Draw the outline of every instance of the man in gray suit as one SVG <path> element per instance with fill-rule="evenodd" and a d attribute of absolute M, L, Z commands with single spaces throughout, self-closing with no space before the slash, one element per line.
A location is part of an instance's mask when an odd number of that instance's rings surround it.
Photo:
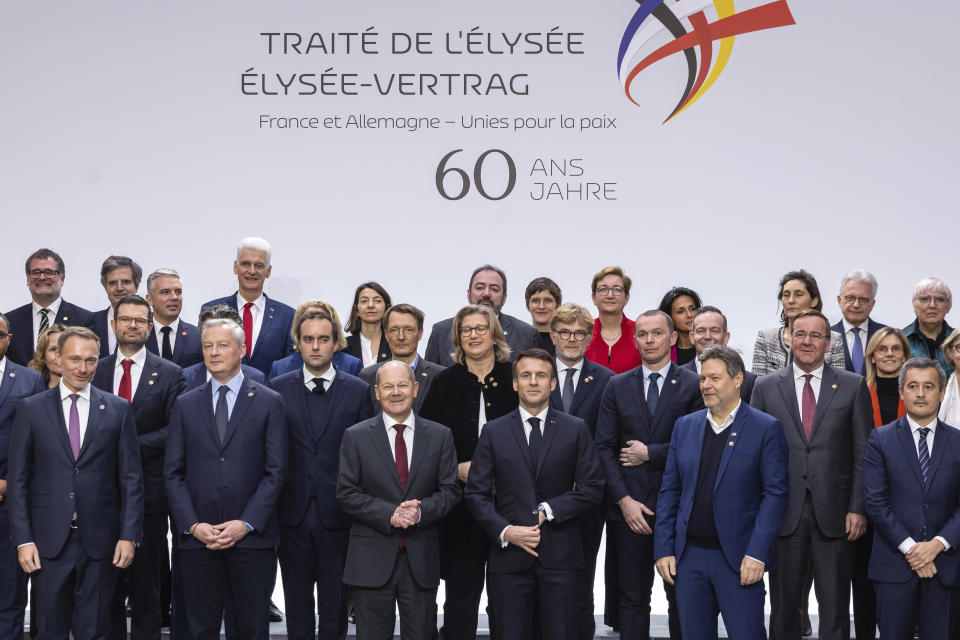
<path fill-rule="evenodd" d="M 866 525 L 862 472 L 862 460 L 872 424 L 872 407 L 863 377 L 824 363 L 832 332 L 827 318 L 818 311 L 808 310 L 795 317 L 792 324 L 792 365 L 757 379 L 751 401 L 752 406 L 777 418 L 783 425 L 789 448 L 789 500 L 777 544 L 777 566 L 771 573 L 771 636 L 781 640 L 801 640 L 800 603 L 807 566 L 812 565 L 820 618 L 819 638 L 832 640 L 849 639 L 849 600 L 853 550 L 850 543 L 863 535 Z"/>
<path fill-rule="evenodd" d="M 343 436 L 336 496 L 341 508 L 356 520 L 351 529 L 343 582 L 353 587 L 358 640 L 387 640 L 393 638 L 395 606 L 399 606 L 402 640 L 433 638 L 436 632 L 436 598 L 439 581 L 439 562 L 438 523 L 462 497 L 457 480 L 457 460 L 451 431 L 445 426 L 416 417 L 412 409 L 419 387 L 412 368 L 401 361 L 387 361 L 377 372 L 376 395 L 384 410 L 378 416 L 350 427 Z"/>
<path fill-rule="evenodd" d="M 382 318 L 382 329 L 391 350 L 393 360 L 404 362 L 412 368 L 419 386 L 413 407 L 415 411 L 419 411 L 435 375 L 445 368 L 418 355 L 418 346 L 423 334 L 424 318 L 423 312 L 412 304 L 400 303 L 388 308 Z M 375 363 L 360 371 L 359 377 L 371 386 L 371 393 L 375 395 L 376 376 L 379 369 L 383 363 Z"/>
<path fill-rule="evenodd" d="M 500 269 L 492 265 L 486 264 L 475 269 L 471 277 L 467 293 L 468 304 L 483 304 L 491 307 L 496 311 L 507 342 L 511 350 L 511 361 L 516 354 L 530 347 L 538 331 L 522 320 L 501 312 L 507 297 L 507 283 L 506 274 Z M 453 347 L 451 331 L 453 318 L 449 318 L 433 324 L 425 355 L 426 360 L 448 367 L 454 364 L 452 357 Z"/>

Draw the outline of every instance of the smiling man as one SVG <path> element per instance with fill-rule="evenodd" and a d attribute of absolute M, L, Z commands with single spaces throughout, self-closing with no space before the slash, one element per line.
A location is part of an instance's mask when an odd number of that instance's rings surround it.
<path fill-rule="evenodd" d="M 843 336 L 845 364 L 847 370 L 863 375 L 865 371 L 864 352 L 866 346 L 876 331 L 885 326 L 873 320 L 870 315 L 876 303 L 878 284 L 876 277 L 871 273 L 863 269 L 854 269 L 846 274 L 842 279 L 837 301 L 843 318 L 830 328 Z"/>
<path fill-rule="evenodd" d="M 112 255 L 105 259 L 101 267 L 101 283 L 108 298 L 108 307 L 93 314 L 91 321 L 91 328 L 100 340 L 100 356 L 105 357 L 115 351 L 117 342 L 115 333 L 112 327 L 113 323 L 115 307 L 118 301 L 128 295 L 136 294 L 142 277 L 142 269 L 137 263 L 127 256 Z"/>

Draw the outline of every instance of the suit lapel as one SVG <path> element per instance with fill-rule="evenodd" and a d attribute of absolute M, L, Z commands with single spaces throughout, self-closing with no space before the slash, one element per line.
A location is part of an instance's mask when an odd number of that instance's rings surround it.
<path fill-rule="evenodd" d="M 50 414 L 50 423 L 55 431 L 54 435 L 62 444 L 69 460 L 74 460 L 72 449 L 69 441 L 69 437 L 66 424 L 64 420 L 62 403 L 60 393 L 60 387 L 53 387 L 56 391 L 51 394 L 51 400 L 48 404 L 48 410 Z"/>
<path fill-rule="evenodd" d="M 417 473 L 422 466 L 422 461 L 424 457 L 423 453 L 429 449 L 430 433 L 422 427 L 422 421 L 418 421 L 414 418 L 413 444 L 411 456 L 408 462 L 409 466 L 408 478 L 406 488 L 404 492 L 405 498 L 413 485 L 414 479 Z"/>
<path fill-rule="evenodd" d="M 632 394 L 638 414 L 640 422 L 634 435 L 643 441 L 648 442 L 653 429 L 653 421 L 650 415 L 644 390 L 644 383 L 642 366 L 638 366 L 633 371 L 633 386 L 636 391 Z"/>
<path fill-rule="evenodd" d="M 202 390 L 198 397 L 199 401 L 199 411 L 203 424 L 205 424 L 209 435 L 217 450 L 221 450 L 222 448 L 217 430 L 215 417 L 213 407 L 212 383 L 208 380 L 200 387 Z"/>
<path fill-rule="evenodd" d="M 524 428 L 519 412 L 519 409 L 515 409 L 511 414 L 511 430 L 515 438 L 522 455 L 528 466 L 534 478 L 537 471 L 536 464 L 532 459 L 529 451 L 529 447 Z"/>
<path fill-rule="evenodd" d="M 223 444 L 224 449 L 228 445 L 244 415 L 252 403 L 256 395 L 256 391 L 251 383 L 245 378 L 233 408 L 227 427 L 226 434 Z"/>
<path fill-rule="evenodd" d="M 823 373 L 820 388 L 819 396 L 817 400 L 813 424 L 811 428 L 811 442 L 815 436 L 824 417 L 836 394 L 838 385 L 836 372 L 829 365 L 824 365 Z"/>
<path fill-rule="evenodd" d="M 16 383 L 16 374 L 12 369 L 11 363 L 8 359 L 6 370 L 2 379 L 0 379 L 0 405 L 2 405 L 13 387 Z"/>
<path fill-rule="evenodd" d="M 938 420 L 936 429 L 934 432 L 934 437 L 933 446 L 928 468 L 928 472 L 927 487 L 932 486 L 933 480 L 943 458 L 945 450 L 952 445 L 949 440 L 949 435 L 943 422 Z"/>
<path fill-rule="evenodd" d="M 297 409 L 305 424 L 307 440 L 311 440 L 315 442 L 318 439 L 318 435 L 314 428 L 313 417 L 310 412 L 308 402 L 307 393 L 309 393 L 305 386 L 303 372 L 301 368 L 295 379 L 295 388 L 298 390 L 293 393 L 296 399 Z"/>
<path fill-rule="evenodd" d="M 95 436 L 100 426 L 106 409 L 105 394 L 103 391 L 91 386 L 90 393 L 89 411 L 87 424 L 79 452 L 78 459 L 82 457 L 89 447 Z"/>
<path fill-rule="evenodd" d="M 134 393 L 132 404 L 135 409 L 141 407 L 145 400 L 155 389 L 159 377 L 157 360 L 152 358 L 150 353 L 145 361 L 137 387 Z M 153 356 L 157 359 L 161 356 Z"/>
<path fill-rule="evenodd" d="M 679 369 L 675 364 L 671 363 L 668 367 L 666 374 L 664 376 L 664 382 L 659 394 L 657 402 L 657 407 L 651 425 L 651 434 L 658 425 L 669 404 L 676 392 L 677 387 L 679 383 Z"/>
<path fill-rule="evenodd" d="M 727 430 L 727 436 L 720 462 L 714 489 L 714 494 L 718 487 L 726 469 L 730 459 L 736 448 L 737 443 L 742 437 L 742 432 L 747 423 L 747 416 L 749 409 L 744 402 L 742 403 L 732 424 Z"/>
<path fill-rule="evenodd" d="M 398 494 L 402 495 L 403 491 L 400 482 L 395 460 L 392 453 L 389 442 L 382 413 L 370 420 L 369 425 L 371 432 L 372 445 L 378 452 L 382 459 L 388 474 L 394 481 Z M 408 488 L 410 485 L 408 474 Z"/>
<path fill-rule="evenodd" d="M 172 354 L 172 360 L 175 362 L 179 362 L 185 348 L 188 337 L 188 332 L 181 321 L 178 325 L 178 335 L 176 336 Z"/>
<path fill-rule="evenodd" d="M 544 425 L 545 428 L 542 434 L 543 437 L 539 461 L 537 461 L 535 478 L 539 478 L 540 472 L 544 466 L 544 462 L 547 458 L 550 449 L 556 438 L 556 434 L 559 427 L 556 416 L 552 414 L 549 410 L 546 417 L 546 422 L 549 426 Z"/>
<path fill-rule="evenodd" d="M 69 318 L 73 313 L 73 306 L 65 301 L 62 301 L 56 318 L 56 322 L 70 326 Z M 32 319 L 32 307 L 31 309 L 31 321 Z"/>
<path fill-rule="evenodd" d="M 251 360 L 253 355 L 257 354 L 263 343 L 262 338 L 266 336 L 274 321 L 275 310 L 275 306 L 268 297 L 264 294 L 265 301 L 260 330 L 256 338 L 255 346 L 251 354 Z"/>
<path fill-rule="evenodd" d="M 593 383 L 595 379 L 592 375 L 592 367 L 589 367 L 588 361 L 584 358 L 577 385 L 572 402 L 570 413 L 573 415 L 593 389 Z"/>
<path fill-rule="evenodd" d="M 919 465 L 919 462 L 916 445 L 908 423 L 906 417 L 902 417 L 898 422 L 896 429 L 897 437 L 903 447 L 908 463 L 922 489 L 923 486 L 922 475 Z"/>
<path fill-rule="evenodd" d="M 802 421 L 796 396 L 796 391 L 795 382 L 793 378 L 793 369 L 792 365 L 788 365 L 788 367 L 781 371 L 781 377 L 778 383 L 778 387 L 780 391 L 787 409 L 801 440 L 806 441 L 806 437 L 803 430 Z"/>

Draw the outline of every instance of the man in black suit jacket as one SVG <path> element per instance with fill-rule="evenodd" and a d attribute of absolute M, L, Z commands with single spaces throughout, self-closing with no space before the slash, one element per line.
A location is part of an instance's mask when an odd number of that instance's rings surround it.
<path fill-rule="evenodd" d="M 726 316 L 716 307 L 705 305 L 695 311 L 690 334 L 690 338 L 694 345 L 697 357 L 709 347 L 715 345 L 727 345 L 730 337 Z M 750 371 L 745 371 L 743 383 L 740 388 L 740 397 L 743 402 L 749 403 L 755 382 L 758 376 Z M 692 360 L 682 366 L 700 375 L 701 362 L 695 356 Z"/>
<path fill-rule="evenodd" d="M 118 583 L 115 596 L 111 637 L 122 638 L 126 636 L 125 598 L 129 594 L 132 611 L 131 634 L 133 638 L 159 640 L 161 629 L 161 585 L 163 574 L 169 567 L 167 536 L 168 509 L 163 477 L 163 463 L 168 425 L 175 400 L 186 388 L 182 370 L 176 365 L 148 352 L 144 346 L 151 327 L 150 307 L 144 299 L 134 294 L 119 300 L 112 327 L 117 339 L 117 351 L 99 362 L 93 381 L 95 387 L 123 398 L 131 404 L 136 424 L 144 481 L 144 512 L 142 545 L 129 571 L 129 589 L 122 578 Z"/>
<path fill-rule="evenodd" d="M 418 391 L 414 400 L 414 411 L 418 412 L 428 392 L 435 375 L 445 368 L 440 365 L 429 361 L 418 355 L 419 342 L 423 335 L 424 313 L 414 306 L 403 302 L 389 307 L 384 314 L 382 321 L 383 332 L 390 347 L 393 360 L 401 361 L 413 368 L 418 385 Z M 376 363 L 360 370 L 359 377 L 371 386 L 371 393 L 375 394 L 375 384 L 377 372 L 383 363 Z M 375 410 L 379 410 L 379 405 L 375 405 Z"/>
<path fill-rule="evenodd" d="M 289 443 L 289 463 L 286 481 L 277 506 L 280 538 L 279 555 L 286 605 L 288 637 L 292 640 L 307 640 L 317 637 L 334 639 L 345 637 L 348 617 L 346 589 L 342 581 L 343 564 L 346 558 L 350 518 L 338 507 L 335 499 L 338 463 L 344 430 L 374 414 L 368 386 L 360 379 L 333 368 L 332 359 L 342 330 L 325 311 L 311 310 L 302 315 L 293 331 L 305 364 L 300 369 L 274 378 L 269 384 L 283 399 Z M 320 610 L 315 613 L 314 592 Z"/>
<path fill-rule="evenodd" d="M 678 418 L 703 407 L 698 375 L 670 362 L 671 347 L 677 340 L 671 316 L 653 309 L 639 315 L 635 327 L 635 341 L 643 359 L 641 366 L 613 377 L 608 383 L 602 399 L 597 423 L 596 440 L 605 474 L 610 507 L 607 513 L 608 531 L 614 538 L 621 565 L 632 569 L 620 572 L 620 628 L 622 638 L 649 638 L 650 600 L 654 577 L 654 551 L 652 534 L 656 504 L 674 425 Z M 673 587 L 665 583 L 671 638 L 681 638 Z"/>
<path fill-rule="evenodd" d="M 800 603 L 808 565 L 812 565 L 820 617 L 820 638 L 831 639 L 849 638 L 849 601 L 852 555 L 850 543 L 863 535 L 866 529 L 862 468 L 863 455 L 872 424 L 872 409 L 864 379 L 856 374 L 832 368 L 823 361 L 829 348 L 831 332 L 829 322 L 821 312 L 810 310 L 799 313 L 793 320 L 791 331 L 793 362 L 790 366 L 762 377 L 756 383 L 751 402 L 752 406 L 775 417 L 783 424 L 789 447 L 789 499 L 777 545 L 777 566 L 771 573 L 771 635 L 780 640 L 798 640 L 801 636 Z"/>
<path fill-rule="evenodd" d="M 178 271 L 171 269 L 157 269 L 148 276 L 146 284 L 147 291 L 146 300 L 153 309 L 154 326 L 150 330 L 146 346 L 151 353 L 159 355 L 185 369 L 203 361 L 199 327 L 181 320 L 180 316 L 182 308 L 182 284 Z"/>
<path fill-rule="evenodd" d="M 534 338 L 538 336 L 537 330 L 522 320 L 501 312 L 507 296 L 507 285 L 506 274 L 497 267 L 488 264 L 478 267 L 472 274 L 468 288 L 467 297 L 469 304 L 482 304 L 491 307 L 496 311 L 504 335 L 514 357 L 517 353 L 530 347 Z M 449 318 L 433 324 L 425 353 L 426 359 L 447 368 L 455 363 L 451 355 L 453 351 L 452 330 L 453 318 Z"/>
<path fill-rule="evenodd" d="M 37 608 L 37 630 L 39 638 L 66 638 L 71 632 L 76 639 L 105 638 L 110 626 L 109 607 L 118 568 L 126 568 L 133 561 L 135 544 L 140 543 L 143 507 L 143 485 L 134 417 L 129 403 L 91 386 L 100 350 L 96 336 L 87 328 L 71 327 L 60 333 L 58 343 L 63 375 L 59 386 L 20 401 L 11 439 L 8 481 L 12 536 L 23 571 L 34 574 L 33 606 Z"/>
<path fill-rule="evenodd" d="M 352 587 L 356 613 L 358 639 L 385 640 L 393 638 L 395 606 L 399 606 L 401 635 L 404 640 L 431 639 L 436 633 L 436 596 L 440 578 L 439 567 L 438 523 L 460 499 L 455 448 L 450 430 L 444 426 L 415 416 L 413 409 L 418 383 L 412 369 L 406 363 L 391 361 L 383 364 L 378 373 L 376 384 L 377 399 L 383 408 L 382 414 L 353 426 L 343 435 L 337 484 L 337 500 L 345 512 L 354 518 L 343 580 Z"/>
<path fill-rule="evenodd" d="M 13 336 L 6 356 L 18 365 L 26 366 L 33 357 L 39 335 L 44 329 L 56 323 L 61 323 L 68 326 L 82 326 L 89 327 L 92 322 L 93 313 L 61 299 L 61 292 L 65 279 L 65 266 L 61 257 L 49 249 L 44 248 L 36 251 L 26 260 L 26 279 L 32 302 L 7 313 L 8 330 Z"/>
<path fill-rule="evenodd" d="M 554 358 L 543 349 L 532 349 L 519 353 L 514 364 L 514 385 L 521 402 L 516 411 L 487 423 L 480 436 L 464 495 L 469 509 L 492 542 L 488 564 L 487 586 L 491 610 L 491 635 L 501 640 L 526 640 L 534 636 L 534 612 L 539 612 L 538 626 L 544 638 L 574 640 L 580 638 L 580 610 L 575 604 L 582 598 L 584 561 L 579 518 L 603 499 L 603 478 L 595 446 L 583 420 L 549 409 L 549 397 L 558 380 Z"/>
<path fill-rule="evenodd" d="M 128 295 L 136 294 L 142 277 L 142 269 L 137 263 L 127 256 L 110 255 L 101 265 L 101 283 L 108 297 L 108 307 L 92 314 L 90 327 L 98 337 L 100 341 L 100 357 L 106 357 L 116 350 L 116 338 L 112 325 L 115 308 L 118 301 Z"/>
<path fill-rule="evenodd" d="M 176 527 L 175 540 L 179 550 L 188 631 L 194 640 L 215 640 L 219 638 L 225 591 L 229 591 L 235 607 L 238 637 L 265 640 L 269 635 L 269 600 L 275 564 L 275 548 L 279 540 L 275 507 L 285 480 L 288 454 L 287 435 L 282 398 L 266 386 L 244 379 L 239 365 L 245 352 L 243 328 L 229 319 L 213 319 L 204 326 L 203 341 L 205 364 L 213 376 L 210 382 L 177 398 L 169 425 L 164 470 L 168 500 Z"/>

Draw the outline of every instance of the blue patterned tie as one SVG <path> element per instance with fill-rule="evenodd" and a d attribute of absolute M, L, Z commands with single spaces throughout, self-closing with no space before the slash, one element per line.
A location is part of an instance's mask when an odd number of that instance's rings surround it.
<path fill-rule="evenodd" d="M 854 327 L 851 329 L 854 333 L 854 342 L 853 347 L 851 350 L 851 361 L 855 372 L 861 375 L 864 373 L 864 355 L 863 344 L 860 337 L 861 328 Z"/>
<path fill-rule="evenodd" d="M 530 453 L 534 468 L 537 469 L 541 450 L 542 440 L 542 433 L 540 427 L 541 420 L 536 417 L 532 417 L 527 420 L 531 427 L 528 443 Z"/>
<path fill-rule="evenodd" d="M 648 407 L 651 417 L 655 415 L 656 408 L 659 397 L 659 389 L 657 381 L 660 377 L 660 373 L 651 373 L 649 377 L 649 384 L 647 394 L 647 401 Z"/>
<path fill-rule="evenodd" d="M 924 486 L 926 487 L 928 482 L 929 454 L 927 442 L 927 437 L 931 429 L 924 427 L 916 429 L 919 435 L 918 451 L 919 463 Z"/>

